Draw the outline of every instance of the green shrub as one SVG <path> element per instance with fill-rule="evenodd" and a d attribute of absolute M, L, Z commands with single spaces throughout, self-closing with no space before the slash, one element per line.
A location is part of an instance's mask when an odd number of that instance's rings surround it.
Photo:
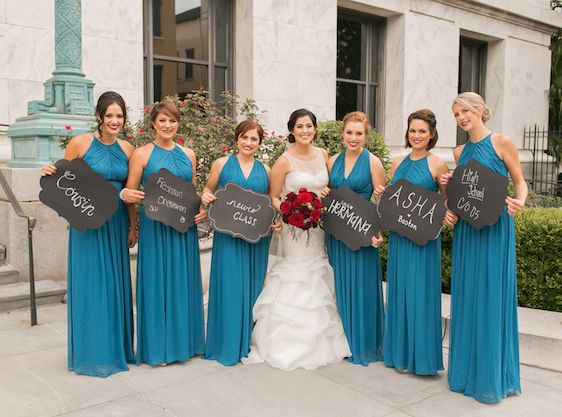
<path fill-rule="evenodd" d="M 520 215 L 515 216 L 517 254 L 517 266 L 518 300 L 521 306 L 562 312 L 562 260 L 560 248 L 562 247 L 562 210 L 558 208 L 525 208 Z"/>

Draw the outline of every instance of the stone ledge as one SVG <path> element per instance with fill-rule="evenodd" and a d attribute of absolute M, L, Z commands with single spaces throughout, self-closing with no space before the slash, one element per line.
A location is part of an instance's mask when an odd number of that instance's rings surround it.
<path fill-rule="evenodd" d="M 9 264 L 0 265 L 0 285 L 12 284 L 18 282 L 19 282 L 19 273 L 18 269 L 13 266 Z"/>
<path fill-rule="evenodd" d="M 29 293 L 29 282 L 18 282 L 18 283 L 3 285 L 0 288 L 0 311 L 12 311 L 20 309 L 29 308 L 30 304 Z M 61 303 L 66 292 L 66 287 L 60 283 L 55 282 L 51 280 L 41 280 L 35 282 L 36 304 L 40 305 L 56 303 Z"/>

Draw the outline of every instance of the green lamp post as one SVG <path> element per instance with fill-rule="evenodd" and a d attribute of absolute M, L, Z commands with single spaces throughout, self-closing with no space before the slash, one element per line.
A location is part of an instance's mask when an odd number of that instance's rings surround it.
<path fill-rule="evenodd" d="M 94 82 L 86 79 L 82 69 L 81 0 L 55 0 L 55 59 L 56 67 L 50 79 L 45 82 L 44 101 L 32 101 L 28 103 L 28 115 L 17 119 L 6 131 L 11 140 L 11 159 L 8 166 L 15 167 L 38 167 L 63 157 L 63 152 L 55 136 L 72 136 L 89 131 L 95 122 L 95 111 L 93 95 Z"/>

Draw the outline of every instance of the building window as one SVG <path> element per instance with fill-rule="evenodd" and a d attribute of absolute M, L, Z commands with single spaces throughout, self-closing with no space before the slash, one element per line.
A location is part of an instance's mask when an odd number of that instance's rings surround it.
<path fill-rule="evenodd" d="M 193 64 L 189 63 L 188 63 L 186 64 L 185 65 L 185 79 L 188 80 L 193 79 Z M 190 48 L 185 50 L 185 57 L 188 59 L 194 59 L 195 57 L 195 50 L 194 48 Z"/>
<path fill-rule="evenodd" d="M 145 101 L 150 102 L 159 100 L 166 96 L 178 94 L 180 97 L 197 90 L 202 86 L 210 92 L 211 98 L 218 99 L 223 90 L 233 88 L 232 65 L 233 14 L 234 0 L 191 0 L 187 1 L 167 0 L 145 0 L 145 72 L 147 81 L 145 85 Z M 156 85 L 158 70 L 160 85 Z M 160 34 L 155 30 L 160 27 Z M 160 22 L 156 26 L 156 19 Z"/>
<path fill-rule="evenodd" d="M 357 110 L 365 112 L 375 128 L 379 129 L 380 101 L 380 69 L 382 60 L 381 51 L 382 32 L 384 28 L 384 20 L 376 17 L 357 14 L 339 9 L 338 13 L 337 30 L 337 69 L 336 92 L 336 118 L 341 120 L 346 113 Z"/>
<path fill-rule="evenodd" d="M 470 91 L 475 92 L 485 98 L 485 81 L 486 67 L 487 43 L 479 40 L 461 36 L 460 41 L 459 58 L 458 93 Z M 457 127 L 457 145 L 464 144 L 468 139 L 468 133 Z"/>
<path fill-rule="evenodd" d="M 161 23 L 161 13 L 162 1 L 160 0 L 153 0 L 152 3 L 152 19 L 153 23 L 152 28 L 153 32 L 153 36 L 158 37 L 162 36 Z"/>

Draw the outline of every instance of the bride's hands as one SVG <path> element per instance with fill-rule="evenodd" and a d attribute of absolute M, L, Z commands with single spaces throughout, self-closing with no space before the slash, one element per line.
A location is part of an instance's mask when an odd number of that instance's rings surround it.
<path fill-rule="evenodd" d="M 380 232 L 379 232 L 378 236 L 373 236 L 371 245 L 376 248 L 377 248 L 384 242 L 384 238 Z"/>

